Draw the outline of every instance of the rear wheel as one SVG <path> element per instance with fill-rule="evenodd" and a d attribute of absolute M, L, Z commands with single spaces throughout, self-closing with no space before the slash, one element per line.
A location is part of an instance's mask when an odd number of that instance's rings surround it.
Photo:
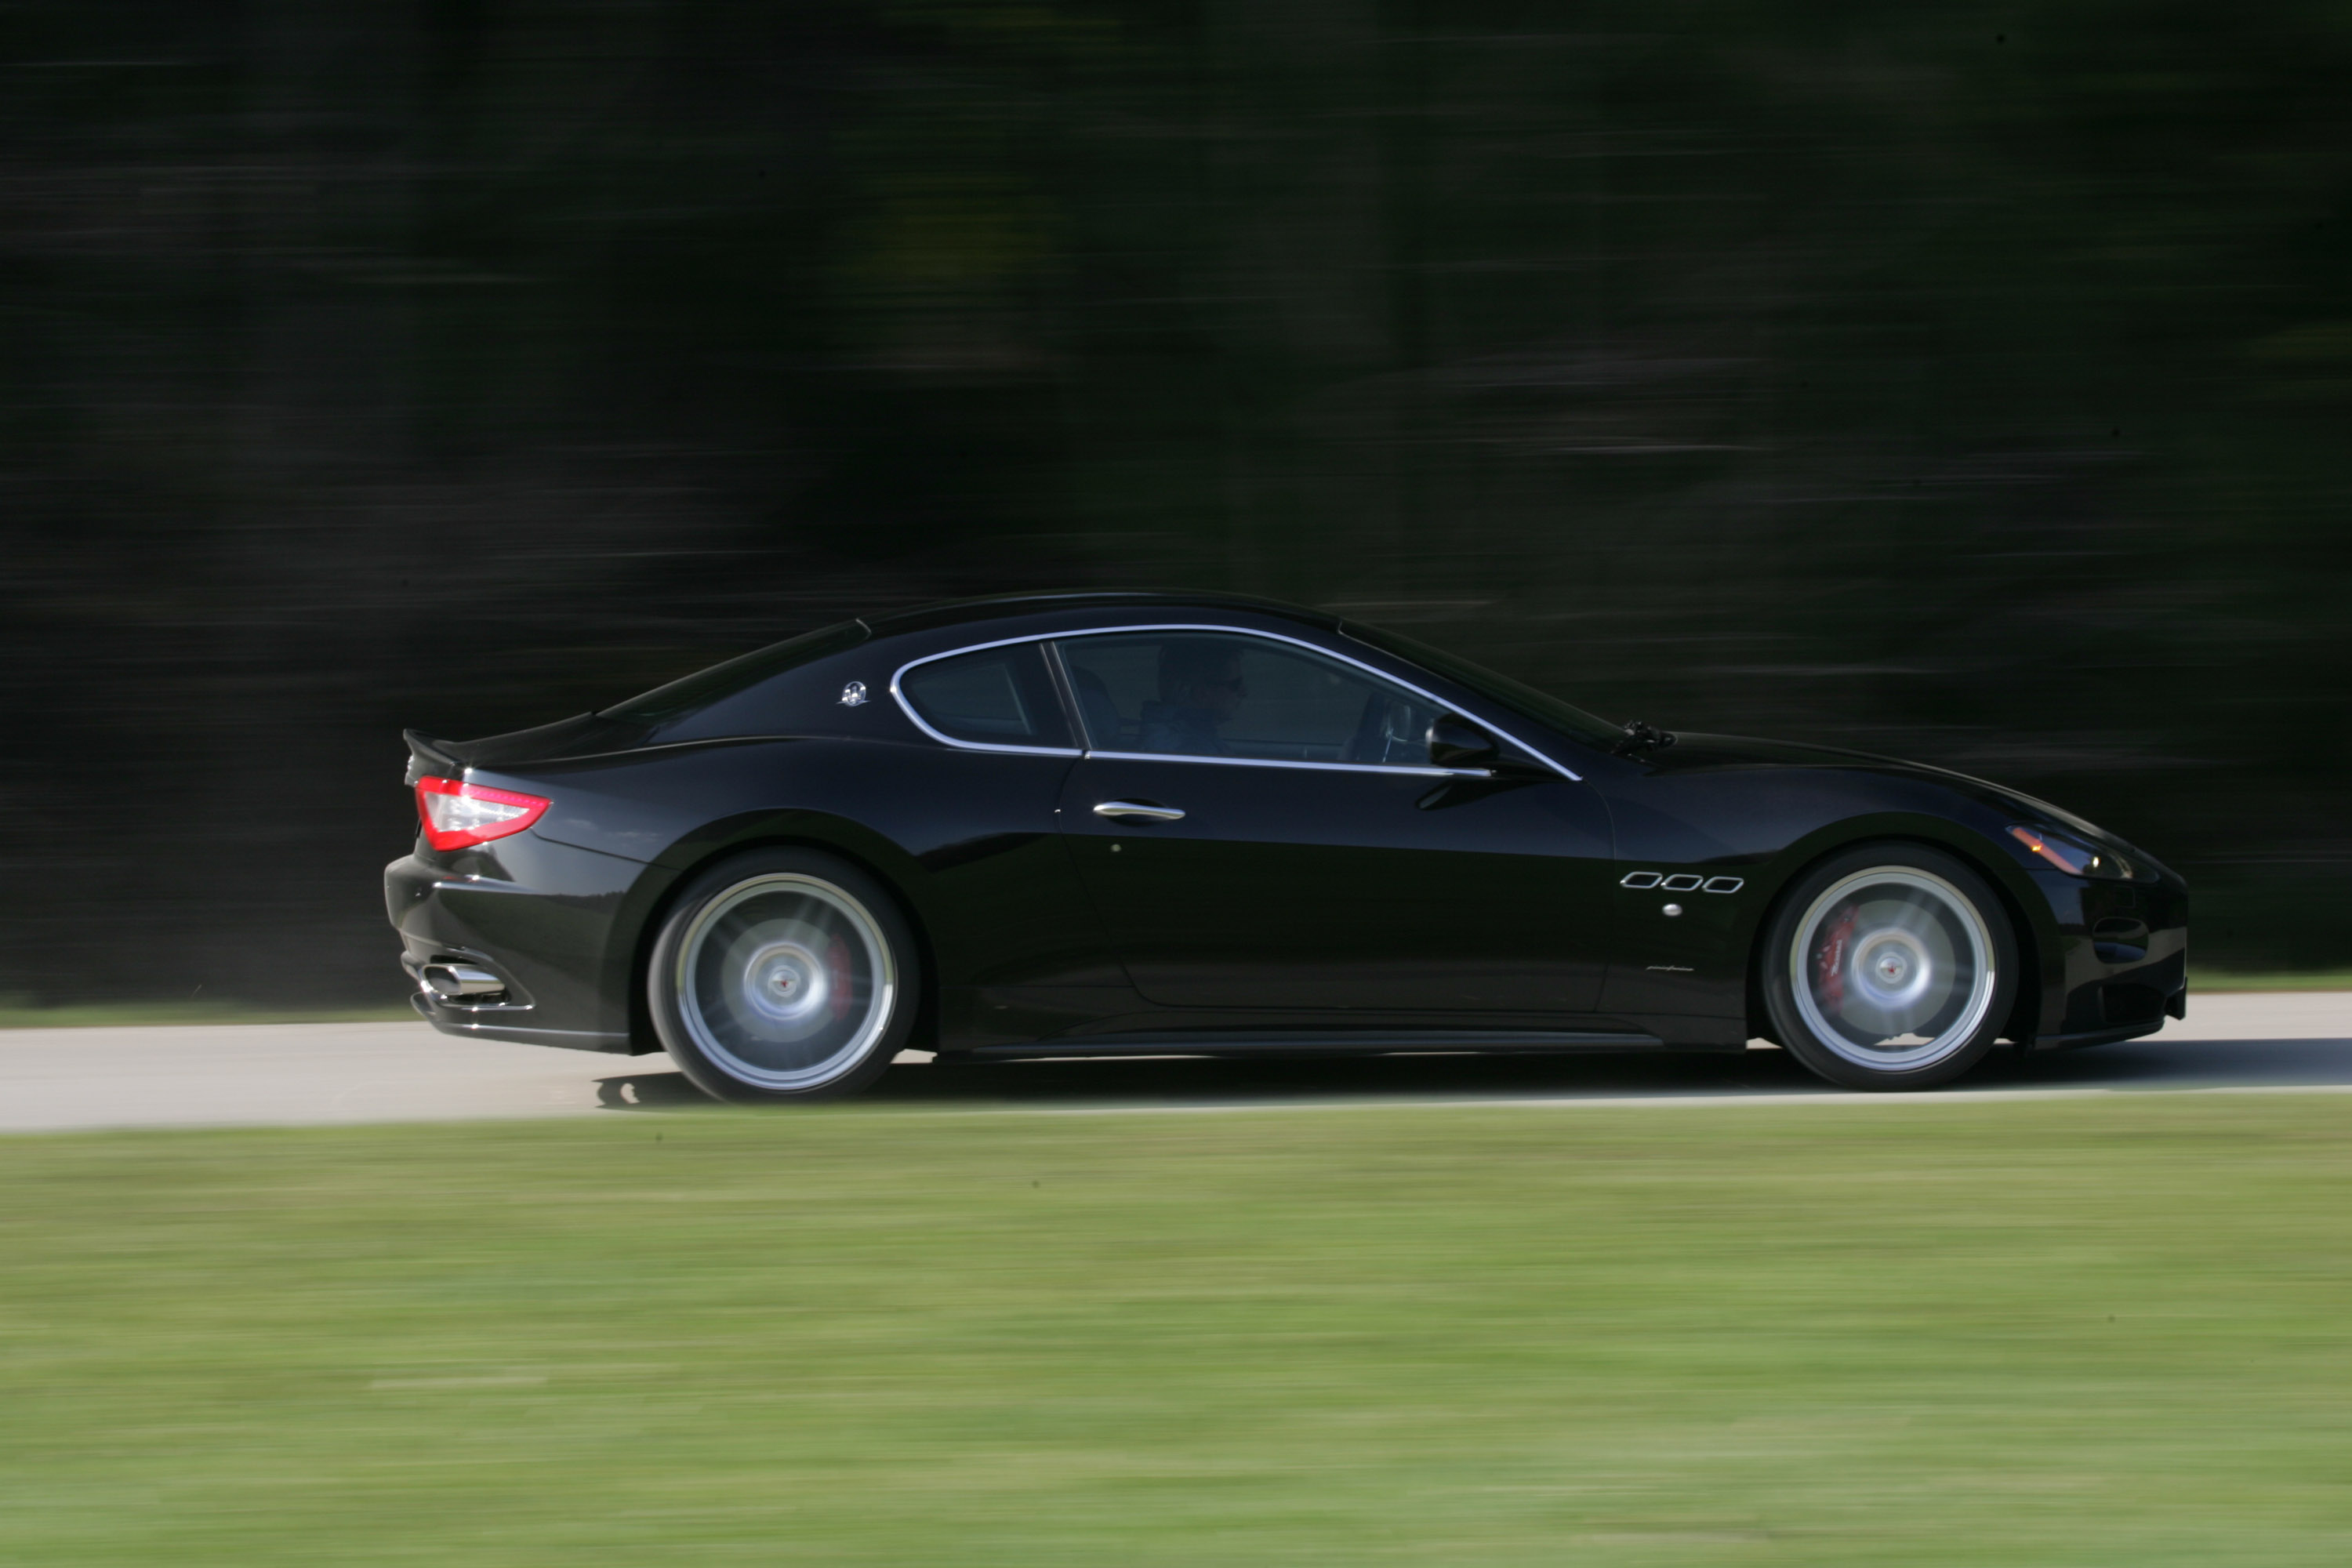
<path fill-rule="evenodd" d="M 683 891 L 655 942 L 647 977 L 648 1005 L 661 1042 L 691 1081 L 715 1098 L 743 1102 L 805 1101 L 843 1097 L 865 1089 L 881 1075 L 910 1034 L 921 988 L 911 927 L 881 885 L 853 864 L 819 851 L 772 850 L 735 857 L 700 874 Z"/>
<path fill-rule="evenodd" d="M 2007 914 L 1983 877 L 1955 857 L 1920 845 L 1863 846 L 1830 858 L 1794 884 L 1768 927 L 1759 958 L 1766 1004 L 1781 1043 L 1814 1073 L 1840 1084 L 1864 1089 L 1916 1089 L 1948 1082 L 1969 1070 L 1988 1052 L 2006 1024 L 2017 986 L 2017 943 Z"/>

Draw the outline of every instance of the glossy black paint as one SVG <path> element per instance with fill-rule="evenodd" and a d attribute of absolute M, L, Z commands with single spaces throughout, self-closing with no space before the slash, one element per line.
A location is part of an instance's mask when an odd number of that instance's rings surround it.
<path fill-rule="evenodd" d="M 1607 809 L 1594 791 L 1549 773 L 1493 784 L 1372 770 L 1307 770 L 1160 758 L 1087 758 L 1070 766 L 1061 805 L 1070 849 L 1134 988 L 1153 1005 L 1242 1009 L 1299 1007 L 1545 1016 L 1596 1012 L 1607 963 L 1611 840 Z M 1179 823 L 1109 822 L 1091 814 L 1096 802 L 1126 799 L 1168 803 L 1188 812 Z"/>
<path fill-rule="evenodd" d="M 1756 938 L 1778 892 L 1821 855 L 1868 839 L 1940 844 L 1981 867 L 2009 902 L 2032 972 L 2008 1033 L 2043 1047 L 2144 1034 L 2185 1007 L 2186 887 L 2168 869 L 2150 883 L 2089 883 L 2043 865 L 2007 833 L 2018 822 L 2098 831 L 2050 806 L 1961 775 L 1858 753 L 1713 736 L 1616 748 L 1569 734 L 1349 637 L 1336 618 L 1262 602 L 1192 595 L 1097 595 L 981 602 L 873 621 L 869 636 L 694 713 L 650 724 L 589 715 L 477 742 L 418 742 L 414 774 L 460 767 L 473 782 L 549 796 L 553 805 L 530 831 L 465 851 L 415 850 L 387 869 L 387 904 L 412 973 L 437 957 L 491 966 L 514 988 L 507 1006 L 464 1007 L 419 993 L 418 1010 L 446 1030 L 620 1052 L 655 1049 L 641 1002 L 643 959 L 671 889 L 712 858 L 761 844 L 815 844 L 859 860 L 899 894 L 926 943 L 938 1045 L 946 1049 L 1167 1049 L 1169 1035 L 1201 1045 L 1462 1048 L 1639 1042 L 1736 1050 L 1761 1028 L 1750 987 Z M 910 661 L 994 641 L 1162 625 L 1210 626 L 1304 641 L 1427 691 L 1499 741 L 1490 772 L 1381 770 L 963 749 L 928 735 L 890 695 L 894 675 Z M 1634 890 L 1620 885 L 1628 871 L 1739 879 L 1737 892 Z M 1108 821 L 1092 807 L 1123 798 L 1181 807 L 1180 822 Z"/>

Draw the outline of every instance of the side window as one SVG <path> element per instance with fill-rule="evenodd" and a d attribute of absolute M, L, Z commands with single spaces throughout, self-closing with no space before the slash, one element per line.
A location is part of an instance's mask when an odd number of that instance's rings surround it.
<path fill-rule="evenodd" d="M 1072 741 L 1045 667 L 1041 643 L 1022 643 L 919 664 L 903 673 L 898 683 L 901 695 L 924 724 L 951 740 L 987 745 L 1067 748 Z"/>
<path fill-rule="evenodd" d="M 1076 638 L 1057 644 L 1092 748 L 1102 751 L 1343 763 L 1428 765 L 1426 731 L 1441 710 L 1431 703 L 1362 670 L 1305 648 L 1239 634 L 1144 632 Z"/>

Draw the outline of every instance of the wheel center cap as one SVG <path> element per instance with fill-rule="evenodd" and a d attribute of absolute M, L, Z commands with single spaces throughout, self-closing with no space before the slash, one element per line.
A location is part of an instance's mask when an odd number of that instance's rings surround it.
<path fill-rule="evenodd" d="M 740 997 L 757 1014 L 775 1024 L 794 1026 L 815 1020 L 824 1011 L 832 994 L 827 970 L 812 942 L 793 932 L 754 950 L 740 973 Z"/>
<path fill-rule="evenodd" d="M 1882 1008 L 1909 1009 L 1928 1002 L 1937 976 L 1937 967 L 1928 952 L 1921 952 L 1916 939 L 1905 932 L 1881 931 L 1865 934 L 1857 944 L 1854 973 L 1862 992 L 1871 1005 Z"/>

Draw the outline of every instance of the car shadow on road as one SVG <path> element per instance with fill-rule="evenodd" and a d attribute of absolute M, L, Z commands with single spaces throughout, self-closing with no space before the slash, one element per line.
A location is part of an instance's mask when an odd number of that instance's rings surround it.
<path fill-rule="evenodd" d="M 714 1103 L 675 1068 L 604 1078 L 596 1080 L 598 1105 L 604 1109 L 632 1110 L 691 1109 Z"/>
<path fill-rule="evenodd" d="M 909 1058 L 894 1066 L 865 1098 L 866 1101 L 940 1107 L 1225 1105 L 1328 1101 L 1732 1098 L 1835 1091 L 1778 1049 L 1759 1047 L 1738 1055 L 1634 1052 L 1539 1056 L 1397 1055 L 1371 1057 L 1168 1058 L 958 1062 Z M 2221 1041 L 2158 1038 L 2077 1051 L 2025 1055 L 2002 1047 L 1944 1095 L 2040 1089 L 2164 1090 L 2221 1087 L 2292 1089 L 2352 1088 L 2352 1038 Z M 710 1104 L 680 1073 L 666 1069 L 599 1079 L 599 1104 L 616 1110 L 676 1110 Z"/>

